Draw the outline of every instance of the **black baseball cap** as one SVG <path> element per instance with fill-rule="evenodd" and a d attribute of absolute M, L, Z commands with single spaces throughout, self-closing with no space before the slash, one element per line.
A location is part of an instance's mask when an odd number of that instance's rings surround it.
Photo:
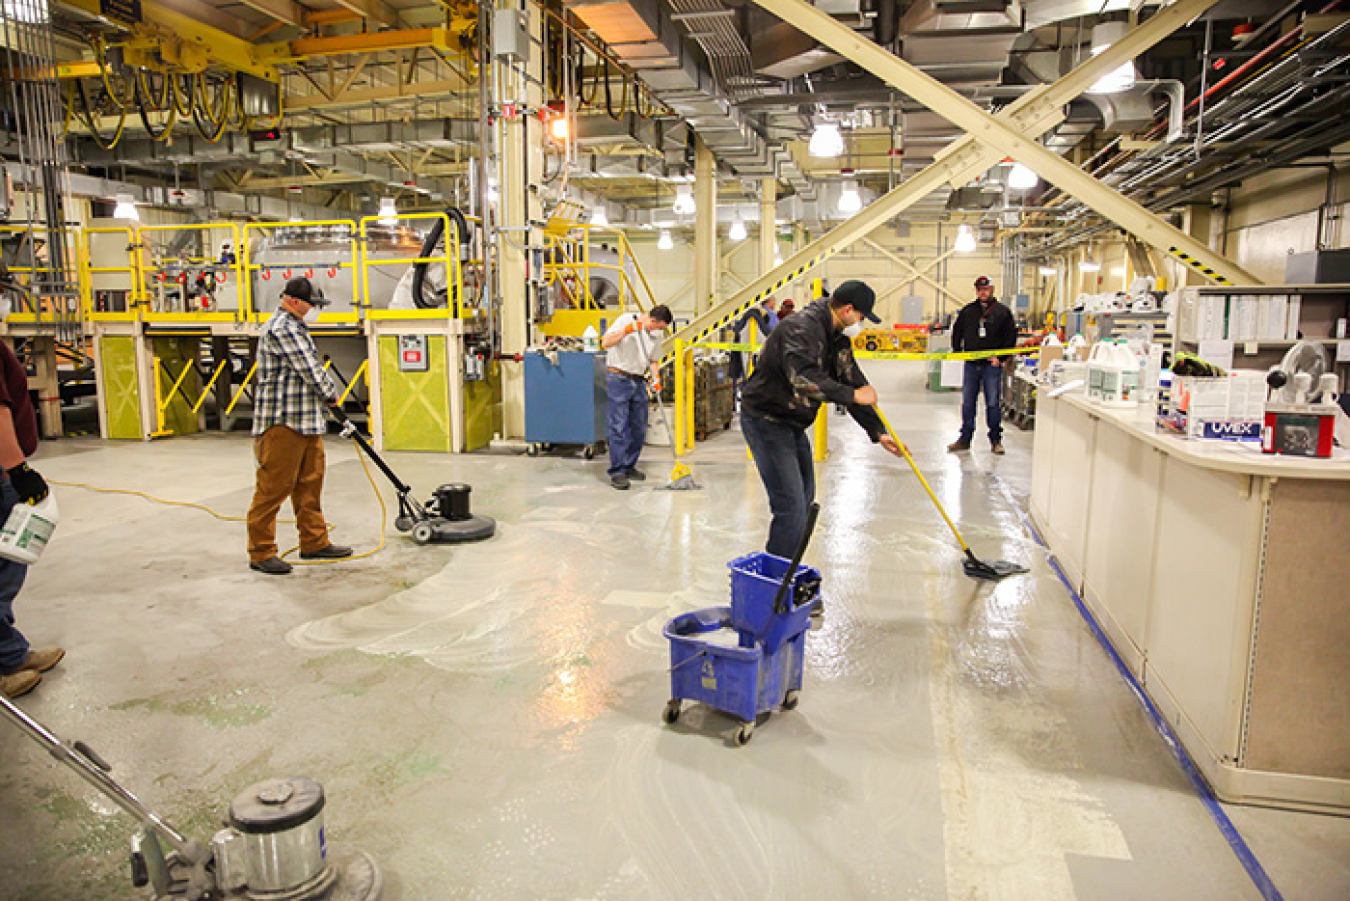
<path fill-rule="evenodd" d="M 849 280 L 840 285 L 831 295 L 831 302 L 838 305 L 848 304 L 863 315 L 865 319 L 875 323 L 882 322 L 874 312 L 876 296 L 874 291 L 863 282 L 855 280 Z"/>
<path fill-rule="evenodd" d="M 316 307 L 324 307 L 332 303 L 324 295 L 321 289 L 315 288 L 307 277 L 297 277 L 288 280 L 282 292 L 283 296 L 289 296 L 307 303 Z"/>
<path fill-rule="evenodd" d="M 981 275 L 975 280 L 974 285 L 977 288 L 992 287 L 993 283 L 989 277 Z"/>

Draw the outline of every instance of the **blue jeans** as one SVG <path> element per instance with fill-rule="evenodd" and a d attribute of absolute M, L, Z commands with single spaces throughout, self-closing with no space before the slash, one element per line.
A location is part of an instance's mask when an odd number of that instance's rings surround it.
<path fill-rule="evenodd" d="M 815 486 L 812 451 L 805 429 L 741 412 L 741 421 L 743 434 L 767 492 L 772 517 L 766 549 L 771 554 L 791 559 L 805 529 L 808 510 L 814 498 Z"/>
<path fill-rule="evenodd" d="M 27 565 L 0 558 L 0 673 L 9 673 L 15 671 L 25 662 L 29 649 L 29 643 L 20 631 L 14 625 L 13 603 L 25 581 Z M 4 478 L 0 486 L 0 525 L 6 520 L 14 506 L 18 503 L 18 498 L 8 478 Z"/>
<path fill-rule="evenodd" d="M 972 442 L 974 436 L 977 398 L 982 388 L 985 396 L 987 426 L 991 444 L 1001 443 L 1001 403 L 1002 367 L 996 367 L 986 361 L 966 361 L 964 367 L 963 386 L 962 421 L 960 440 L 968 444 Z"/>
<path fill-rule="evenodd" d="M 645 440 L 648 422 L 648 396 L 645 381 L 607 371 L 608 417 L 608 437 L 610 465 L 607 471 L 611 477 L 625 473 L 636 468 Z"/>

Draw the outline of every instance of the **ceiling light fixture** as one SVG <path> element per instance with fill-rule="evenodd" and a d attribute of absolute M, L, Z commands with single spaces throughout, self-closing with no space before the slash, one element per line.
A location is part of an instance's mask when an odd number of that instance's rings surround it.
<path fill-rule="evenodd" d="M 1136 76 L 1134 64 L 1131 60 L 1102 77 L 1086 91 L 1091 94 L 1113 94 L 1129 90 L 1134 87 Z M 1098 55 L 1126 36 L 1131 30 L 1128 22 L 1119 21 L 1099 23 L 1093 27 L 1091 51 L 1093 56 Z"/>
<path fill-rule="evenodd" d="M 737 215 L 730 227 L 728 237 L 731 241 L 739 241 L 744 240 L 747 236 L 747 232 L 745 224 L 741 217 Z"/>
<path fill-rule="evenodd" d="M 1027 190 L 1037 187 L 1039 179 L 1035 172 L 1028 167 L 1020 163 L 1014 163 L 1008 178 L 1008 187 L 1013 190 Z"/>
<path fill-rule="evenodd" d="M 1042 266 L 1039 269 L 1039 275 L 1046 277 L 1057 275 L 1058 270 L 1054 267 Z"/>
<path fill-rule="evenodd" d="M 657 245 L 658 249 L 663 250 L 669 250 L 673 249 L 673 240 L 671 234 L 668 230 L 663 229 L 660 233 Z"/>
<path fill-rule="evenodd" d="M 605 206 L 602 204 L 595 208 L 591 220 L 591 224 L 595 226 L 606 226 L 610 225 Z"/>
<path fill-rule="evenodd" d="M 131 194 L 120 193 L 115 195 L 116 204 L 113 213 L 113 218 L 135 221 L 139 221 L 140 219 L 138 211 Z"/>
<path fill-rule="evenodd" d="M 1089 257 L 1082 260 L 1079 264 L 1080 270 L 1086 272 L 1095 272 L 1100 271 L 1101 267 L 1100 263 Z"/>
<path fill-rule="evenodd" d="M 672 207 L 673 211 L 677 214 L 694 214 L 696 211 L 696 206 L 693 194 L 693 187 L 688 184 L 681 184 L 676 186 L 676 195 Z"/>
<path fill-rule="evenodd" d="M 566 117 L 561 115 L 551 120 L 550 125 L 550 135 L 557 141 L 566 141 L 569 136 L 569 125 Z"/>
<path fill-rule="evenodd" d="M 977 248 L 977 241 L 969 225 L 963 224 L 959 226 L 958 233 L 954 246 L 955 252 L 965 253 L 974 252 Z"/>
<path fill-rule="evenodd" d="M 809 154 L 814 157 L 832 158 L 840 156 L 844 150 L 844 140 L 838 124 L 831 122 L 820 122 L 815 126 L 808 145 Z"/>
<path fill-rule="evenodd" d="M 396 224 L 398 215 L 395 199 L 391 196 L 386 195 L 380 199 L 377 214 L 379 218 L 379 223 L 383 225 L 391 225 Z"/>
<path fill-rule="evenodd" d="M 844 181 L 837 203 L 837 210 L 842 213 L 855 213 L 862 209 L 862 201 L 857 181 L 851 178 Z"/>

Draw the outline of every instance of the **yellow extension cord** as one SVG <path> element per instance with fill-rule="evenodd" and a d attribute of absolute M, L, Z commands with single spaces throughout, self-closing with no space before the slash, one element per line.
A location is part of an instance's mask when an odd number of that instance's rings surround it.
<path fill-rule="evenodd" d="M 192 508 L 203 511 L 219 520 L 229 522 L 246 522 L 248 517 L 225 515 L 203 504 L 163 499 L 144 492 L 128 489 L 102 488 L 84 483 L 48 480 L 49 484 L 64 487 L 80 488 L 101 493 L 131 495 L 159 504 Z M 294 561 L 294 565 L 313 566 L 335 564 L 372 556 L 384 548 L 385 544 L 387 523 L 387 507 L 370 471 L 364 455 L 358 451 L 357 455 L 361 462 L 366 476 L 379 503 L 381 511 L 380 539 L 376 547 L 369 551 L 343 558 L 308 561 L 300 560 Z M 298 544 L 279 555 L 284 558 L 298 550 Z M 294 519 L 279 519 L 278 523 L 295 523 Z M 332 523 L 327 523 L 328 528 L 333 529 Z"/>

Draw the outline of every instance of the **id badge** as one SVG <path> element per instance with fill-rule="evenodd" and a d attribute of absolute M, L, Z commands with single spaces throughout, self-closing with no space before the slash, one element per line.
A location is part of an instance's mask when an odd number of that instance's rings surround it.
<path fill-rule="evenodd" d="M 984 323 L 980 323 L 979 330 L 978 334 L 980 338 L 986 338 L 986 328 Z"/>

